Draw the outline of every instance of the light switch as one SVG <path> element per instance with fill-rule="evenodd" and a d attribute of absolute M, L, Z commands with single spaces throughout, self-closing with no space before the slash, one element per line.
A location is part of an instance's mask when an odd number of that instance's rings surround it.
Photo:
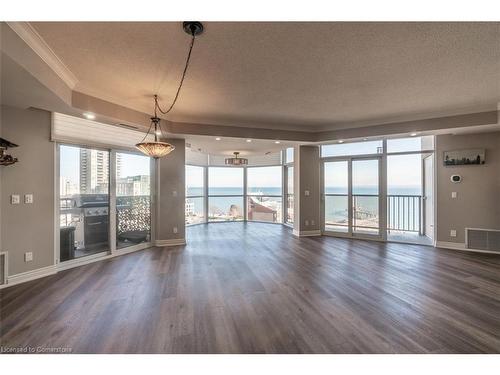
<path fill-rule="evenodd" d="M 457 192 L 452 192 L 451 194 L 451 198 L 457 198 Z"/>
<path fill-rule="evenodd" d="M 27 204 L 32 204 L 33 202 L 33 194 L 25 194 L 24 199 L 24 203 Z"/>
<path fill-rule="evenodd" d="M 310 191 L 309 190 L 305 190 L 304 192 L 305 196 L 309 196 L 310 195 Z"/>
<path fill-rule="evenodd" d="M 20 196 L 16 194 L 15 195 L 11 195 L 11 204 L 20 204 Z"/>

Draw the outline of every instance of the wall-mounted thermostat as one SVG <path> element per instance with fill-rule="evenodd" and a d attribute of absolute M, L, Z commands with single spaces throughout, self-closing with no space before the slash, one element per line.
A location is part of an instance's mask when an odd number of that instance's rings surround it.
<path fill-rule="evenodd" d="M 452 175 L 450 178 L 451 182 L 456 183 L 460 183 L 462 181 L 462 177 L 459 175 Z"/>

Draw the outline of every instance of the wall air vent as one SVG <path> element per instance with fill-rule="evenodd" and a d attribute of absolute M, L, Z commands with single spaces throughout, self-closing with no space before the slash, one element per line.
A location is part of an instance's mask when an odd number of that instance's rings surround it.
<path fill-rule="evenodd" d="M 500 253 L 500 230 L 496 230 L 475 228 L 466 228 L 466 246 L 468 249 L 489 251 L 494 252 Z"/>
<path fill-rule="evenodd" d="M 8 284 L 7 283 L 7 253 L 5 252 L 0 252 L 0 285 Z"/>
<path fill-rule="evenodd" d="M 117 125 L 125 128 L 137 130 L 139 129 L 139 127 L 127 124 L 122 123 L 118 123 Z"/>

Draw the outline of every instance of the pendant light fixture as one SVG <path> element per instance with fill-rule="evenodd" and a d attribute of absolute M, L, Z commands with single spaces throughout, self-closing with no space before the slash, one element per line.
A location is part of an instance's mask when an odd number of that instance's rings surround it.
<path fill-rule="evenodd" d="M 248 159 L 244 158 L 240 158 L 238 155 L 241 153 L 237 152 L 233 152 L 234 156 L 235 157 L 227 158 L 225 160 L 225 164 L 227 165 L 236 166 L 247 165 L 248 163 Z"/>
<path fill-rule="evenodd" d="M 158 102 L 158 96 L 154 94 L 154 114 L 151 118 L 151 123 L 148 131 L 140 143 L 136 144 L 135 147 L 148 156 L 155 158 L 160 158 L 165 156 L 172 152 L 176 147 L 166 142 L 161 141 L 164 137 L 161 125 L 161 119 L 157 116 L 157 112 L 166 115 L 172 110 L 179 96 L 186 74 L 188 68 L 193 47 L 196 36 L 201 34 L 203 31 L 203 26 L 200 22 L 192 21 L 182 23 L 185 32 L 191 36 L 191 41 L 182 76 L 175 96 L 170 106 L 167 110 L 162 110 Z M 152 131 L 154 127 L 154 141 L 145 141 Z"/>

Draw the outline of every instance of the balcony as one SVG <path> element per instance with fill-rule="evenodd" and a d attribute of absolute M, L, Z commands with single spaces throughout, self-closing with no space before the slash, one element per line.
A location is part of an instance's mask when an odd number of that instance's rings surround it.
<path fill-rule="evenodd" d="M 110 250 L 109 239 L 109 196 L 105 194 L 78 194 L 60 198 L 61 261 Z M 116 201 L 116 248 L 122 248 L 150 241 L 151 216 L 150 195 L 140 195 L 130 196 L 117 196 Z"/>
<path fill-rule="evenodd" d="M 423 225 L 424 201 L 423 196 L 419 195 L 387 195 L 387 237 L 389 240 L 424 244 L 432 244 L 432 240 L 424 234 L 425 232 Z"/>
<path fill-rule="evenodd" d="M 423 197 L 420 195 L 387 195 L 387 237 L 389 240 L 424 244 L 431 244 L 432 241 L 424 235 L 423 220 Z M 352 194 L 352 233 L 378 235 L 380 226 L 379 203 L 379 195 Z M 325 194 L 325 229 L 328 230 L 347 233 L 349 229 L 348 200 L 348 195 L 344 194 Z"/>

